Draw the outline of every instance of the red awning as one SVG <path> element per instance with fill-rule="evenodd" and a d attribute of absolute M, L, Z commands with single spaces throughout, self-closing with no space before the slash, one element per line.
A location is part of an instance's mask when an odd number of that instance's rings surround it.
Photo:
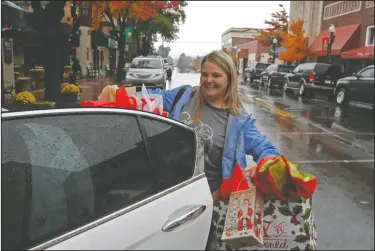
<path fill-rule="evenodd" d="M 241 49 L 239 53 L 238 59 L 239 58 L 247 59 L 248 57 L 248 50 L 246 49 Z"/>
<path fill-rule="evenodd" d="M 341 57 L 345 59 L 374 59 L 374 46 L 364 46 L 366 47 L 362 47 L 347 51 L 341 53 Z"/>
<path fill-rule="evenodd" d="M 348 42 L 358 28 L 359 28 L 360 24 L 352 24 L 354 25 L 349 25 L 338 27 L 336 28 L 335 35 L 335 39 L 332 45 L 331 55 L 339 55 L 342 50 L 344 47 Z M 327 50 L 323 47 L 324 42 L 328 42 L 330 37 L 330 33 L 328 29 L 322 31 L 319 35 L 314 41 L 308 49 L 307 57 L 308 56 L 326 56 L 327 54 Z"/>

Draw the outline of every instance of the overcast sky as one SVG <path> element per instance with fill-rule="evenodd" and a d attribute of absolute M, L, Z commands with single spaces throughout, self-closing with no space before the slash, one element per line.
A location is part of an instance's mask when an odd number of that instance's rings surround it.
<path fill-rule="evenodd" d="M 264 20 L 270 18 L 270 14 L 281 9 L 277 4 L 283 4 L 289 14 L 290 1 L 188 1 L 188 5 L 185 9 L 186 17 L 186 23 L 180 26 L 179 39 L 170 44 L 164 43 L 164 46 L 169 46 L 171 49 L 170 55 L 174 58 L 178 58 L 181 52 L 191 56 L 203 55 L 213 50 L 221 48 L 221 34 L 226 30 L 232 27 L 265 28 Z M 156 49 L 162 43 L 158 41 L 155 45 Z"/>

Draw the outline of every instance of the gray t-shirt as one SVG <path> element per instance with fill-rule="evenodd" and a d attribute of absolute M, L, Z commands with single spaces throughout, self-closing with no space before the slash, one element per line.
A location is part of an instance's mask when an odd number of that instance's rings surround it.
<path fill-rule="evenodd" d="M 205 172 L 211 192 L 214 192 L 219 189 L 222 181 L 222 158 L 227 126 L 229 113 L 228 110 L 216 108 L 206 103 L 204 103 L 202 107 L 201 117 L 199 125 L 194 127 L 199 139 L 204 141 L 205 159 Z M 193 126 L 193 120 L 195 105 L 195 101 L 193 97 L 183 108 L 179 120 L 184 123 L 190 126 Z"/>

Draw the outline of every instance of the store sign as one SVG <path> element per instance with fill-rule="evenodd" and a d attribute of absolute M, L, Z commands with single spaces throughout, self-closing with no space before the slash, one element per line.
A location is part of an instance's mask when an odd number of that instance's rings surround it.
<path fill-rule="evenodd" d="M 132 43 L 132 39 L 133 29 L 132 27 L 125 27 L 124 34 L 125 39 L 125 43 Z"/>
<path fill-rule="evenodd" d="M 79 1 L 79 8 L 80 24 L 81 26 L 85 26 L 90 27 L 92 24 L 92 1 Z"/>
<path fill-rule="evenodd" d="M 328 37 L 324 37 L 323 39 L 322 37 L 322 51 L 327 51 L 329 42 L 329 38 Z"/>
<path fill-rule="evenodd" d="M 11 103 L 13 100 L 15 96 L 15 83 L 14 72 L 13 49 L 13 40 L 10 38 L 3 38 L 2 41 L 2 60 L 1 64 L 2 68 L 2 88 L 1 92 L 2 92 L 1 98 L 4 99 L 5 103 Z"/>
<path fill-rule="evenodd" d="M 110 37 L 108 39 L 108 47 L 112 49 L 118 49 L 118 42 L 114 39 Z"/>

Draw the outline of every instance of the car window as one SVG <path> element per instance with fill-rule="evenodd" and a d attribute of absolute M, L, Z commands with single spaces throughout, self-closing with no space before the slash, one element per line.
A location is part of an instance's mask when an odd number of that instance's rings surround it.
<path fill-rule="evenodd" d="M 315 67 L 317 64 L 315 63 L 304 63 L 302 67 L 302 71 L 313 71 Z"/>
<path fill-rule="evenodd" d="M 326 72 L 326 76 L 327 75 L 335 79 L 342 77 L 342 70 L 340 66 L 336 65 L 331 65 L 333 66 L 330 66 Z"/>
<path fill-rule="evenodd" d="M 162 68 L 162 64 L 160 60 L 156 59 L 145 59 L 137 58 L 133 60 L 130 66 L 130 68 L 150 69 L 160 69 Z"/>
<path fill-rule="evenodd" d="M 272 70 L 273 66 L 274 65 L 269 65 L 265 70 L 266 72 L 270 72 Z"/>
<path fill-rule="evenodd" d="M 156 170 L 155 174 L 158 178 L 158 190 L 162 190 L 187 180 L 193 176 L 195 167 L 195 136 L 194 132 L 179 126 L 169 124 L 163 121 L 142 117 L 143 125 L 144 125 L 150 148 L 151 161 L 153 166 Z"/>
<path fill-rule="evenodd" d="M 135 117 L 123 115 L 72 115 L 44 117 L 10 120 L 2 120 L 2 130 L 8 133 L 2 135 L 2 226 L 7 230 L 2 233 L 2 249 L 27 249 L 117 211 L 156 193 L 154 186 L 156 179 L 151 173 L 151 167 L 142 137 Z"/>
<path fill-rule="evenodd" d="M 294 68 L 293 72 L 296 73 L 298 73 L 300 70 L 302 65 L 298 65 L 296 68 Z"/>
<path fill-rule="evenodd" d="M 374 68 L 370 68 L 363 70 L 359 75 L 360 77 L 367 78 L 373 78 L 374 76 Z"/>
<path fill-rule="evenodd" d="M 278 67 L 278 71 L 277 69 L 278 72 L 291 73 L 293 71 L 293 67 L 292 66 L 280 65 Z"/>
<path fill-rule="evenodd" d="M 263 70 L 267 68 L 269 65 L 268 64 L 258 63 L 256 66 L 256 68 Z"/>

